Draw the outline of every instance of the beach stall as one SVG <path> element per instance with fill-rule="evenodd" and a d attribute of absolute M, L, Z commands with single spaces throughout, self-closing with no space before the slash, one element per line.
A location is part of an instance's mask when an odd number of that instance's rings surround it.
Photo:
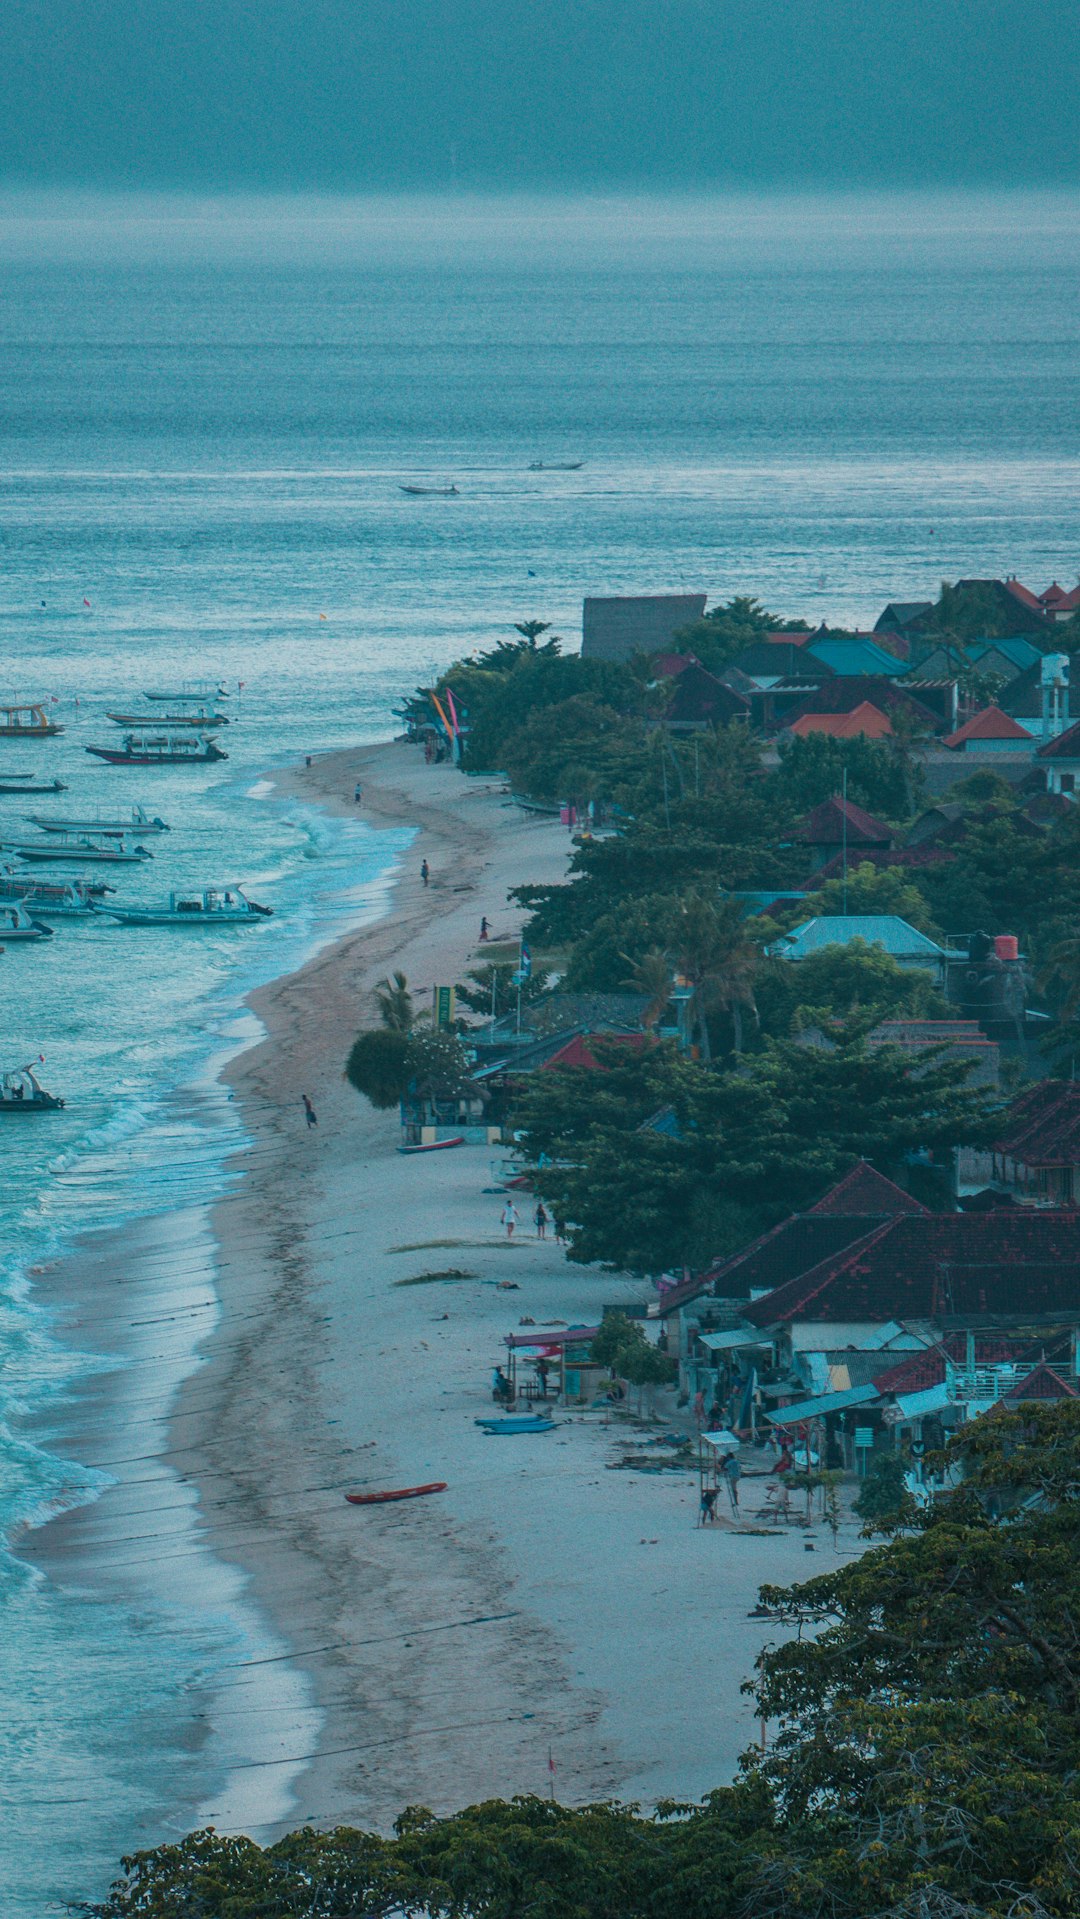
<path fill-rule="evenodd" d="M 536 1327 L 504 1336 L 509 1360 L 504 1376 L 509 1385 L 509 1401 L 554 1399 L 566 1404 L 591 1404 L 596 1395 L 597 1387 L 606 1376 L 606 1369 L 591 1358 L 590 1343 L 600 1329 L 596 1325 L 576 1327 Z"/>

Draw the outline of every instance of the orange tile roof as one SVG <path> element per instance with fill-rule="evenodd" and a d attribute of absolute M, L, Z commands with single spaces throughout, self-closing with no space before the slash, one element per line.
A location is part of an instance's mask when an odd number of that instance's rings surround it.
<path fill-rule="evenodd" d="M 868 701 L 864 701 L 848 713 L 823 713 L 805 712 L 793 722 L 789 730 L 795 737 L 805 737 L 812 733 L 822 733 L 837 738 L 850 738 L 861 735 L 871 738 L 890 736 L 893 730 L 889 720 L 880 709 Z"/>

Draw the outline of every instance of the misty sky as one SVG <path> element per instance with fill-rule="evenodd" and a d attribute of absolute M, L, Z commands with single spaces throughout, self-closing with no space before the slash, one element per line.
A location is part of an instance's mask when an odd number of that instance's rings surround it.
<path fill-rule="evenodd" d="M 0 69 L 0 180 L 88 185 L 297 188 L 614 185 L 1025 184 L 1075 182 L 1080 174 L 1080 33 L 1075 0 L 64 0 L 62 0 L 7 0 Z"/>

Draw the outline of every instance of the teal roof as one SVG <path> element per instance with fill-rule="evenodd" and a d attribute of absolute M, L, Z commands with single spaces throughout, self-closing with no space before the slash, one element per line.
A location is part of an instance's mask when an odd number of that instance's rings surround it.
<path fill-rule="evenodd" d="M 998 639 L 984 639 L 968 642 L 963 649 L 976 664 L 987 652 L 995 651 L 1014 664 L 1018 672 L 1024 671 L 1042 657 L 1040 649 L 1021 636 Z"/>
<path fill-rule="evenodd" d="M 898 676 L 909 670 L 909 663 L 871 641 L 862 639 L 823 639 L 808 644 L 804 652 L 826 665 L 838 676 Z"/>
<path fill-rule="evenodd" d="M 846 915 L 816 916 L 793 929 L 770 949 L 774 953 L 793 960 L 802 959 L 831 945 L 845 945 L 856 939 L 881 947 L 894 958 L 945 959 L 945 950 L 897 915 Z"/>

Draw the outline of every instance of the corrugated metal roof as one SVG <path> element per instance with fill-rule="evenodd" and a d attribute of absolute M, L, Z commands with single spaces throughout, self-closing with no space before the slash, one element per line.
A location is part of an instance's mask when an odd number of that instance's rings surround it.
<path fill-rule="evenodd" d="M 845 945 L 856 939 L 880 946 L 893 957 L 946 958 L 943 948 L 898 916 L 892 915 L 842 915 L 820 916 L 803 923 L 774 944 L 770 951 L 795 961 L 832 945 Z"/>
<path fill-rule="evenodd" d="M 765 1415 L 769 1420 L 780 1425 L 797 1423 L 847 1408 L 870 1404 L 880 1397 L 877 1389 L 872 1383 L 839 1392 L 824 1394 L 780 1408 Z"/>

